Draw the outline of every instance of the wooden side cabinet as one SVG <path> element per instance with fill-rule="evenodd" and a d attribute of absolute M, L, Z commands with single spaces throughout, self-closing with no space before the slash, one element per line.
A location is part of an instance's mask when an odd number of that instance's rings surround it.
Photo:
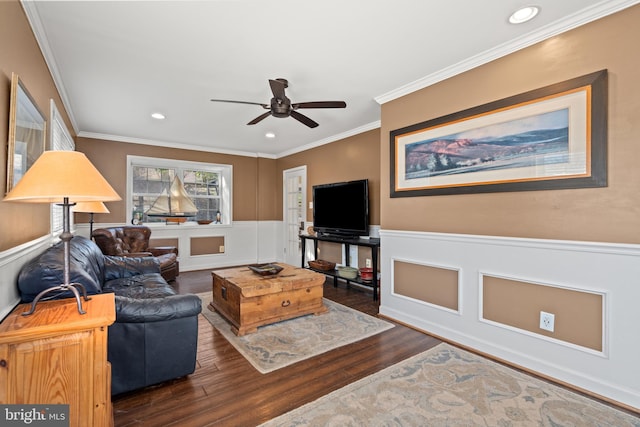
<path fill-rule="evenodd" d="M 113 294 L 92 295 L 89 301 L 82 301 L 86 314 L 79 314 L 75 298 L 37 303 L 36 312 L 29 316 L 21 316 L 23 312 L 28 311 L 30 304 L 20 304 L 0 325 L 0 404 L 69 404 L 69 426 L 113 426 L 113 416 L 111 398 L 111 368 L 107 358 L 107 329 L 115 320 L 115 303 Z"/>

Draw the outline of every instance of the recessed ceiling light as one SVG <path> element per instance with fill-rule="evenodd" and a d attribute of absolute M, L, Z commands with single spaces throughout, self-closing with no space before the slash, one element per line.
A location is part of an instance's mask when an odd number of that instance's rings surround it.
<path fill-rule="evenodd" d="M 151 114 L 151 117 L 158 120 L 162 120 L 165 119 L 165 115 L 161 113 L 156 112 Z"/>
<path fill-rule="evenodd" d="M 509 22 L 513 24 L 518 24 L 526 22 L 534 18 L 539 12 L 540 8 L 536 6 L 528 6 L 519 9 L 512 14 L 509 18 Z"/>
<path fill-rule="evenodd" d="M 274 136 L 276 136 L 274 132 L 267 132 L 265 135 L 266 138 L 270 138 L 271 139 L 276 137 Z"/>

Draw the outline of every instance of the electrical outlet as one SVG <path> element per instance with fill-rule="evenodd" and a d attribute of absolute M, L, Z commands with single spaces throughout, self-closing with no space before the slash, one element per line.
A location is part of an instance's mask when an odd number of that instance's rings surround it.
<path fill-rule="evenodd" d="M 219 253 L 224 253 L 225 251 L 225 247 L 224 245 L 220 245 L 219 248 Z"/>
<path fill-rule="evenodd" d="M 542 311 L 540 313 L 540 323 L 539 327 L 544 330 L 551 331 L 549 332 L 554 332 L 554 326 L 555 318 L 554 314 L 549 313 Z"/>
<path fill-rule="evenodd" d="M 372 264 L 371 259 L 367 258 L 365 261 L 365 267 L 367 268 L 371 268 L 372 266 Z"/>

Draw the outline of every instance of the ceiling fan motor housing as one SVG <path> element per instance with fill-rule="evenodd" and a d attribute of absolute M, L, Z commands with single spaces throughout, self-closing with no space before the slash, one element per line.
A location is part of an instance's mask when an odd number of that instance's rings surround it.
<path fill-rule="evenodd" d="M 276 117 L 283 118 L 289 117 L 291 110 L 291 103 L 288 97 L 284 97 L 284 99 L 280 99 L 273 97 L 270 103 L 272 116 Z"/>

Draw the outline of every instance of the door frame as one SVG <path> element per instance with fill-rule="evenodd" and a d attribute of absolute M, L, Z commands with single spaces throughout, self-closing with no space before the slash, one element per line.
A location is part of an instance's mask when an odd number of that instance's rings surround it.
<path fill-rule="evenodd" d="M 302 255 L 299 249 L 295 257 L 287 252 L 289 244 L 288 209 L 287 184 L 287 179 L 293 176 L 301 176 L 302 180 L 301 192 L 302 198 L 302 220 L 306 225 L 307 221 L 307 165 L 303 165 L 294 168 L 283 170 L 283 185 L 282 189 L 283 201 L 283 257 L 285 261 L 291 264 L 291 260 L 296 262 L 293 265 L 298 265 Z"/>

